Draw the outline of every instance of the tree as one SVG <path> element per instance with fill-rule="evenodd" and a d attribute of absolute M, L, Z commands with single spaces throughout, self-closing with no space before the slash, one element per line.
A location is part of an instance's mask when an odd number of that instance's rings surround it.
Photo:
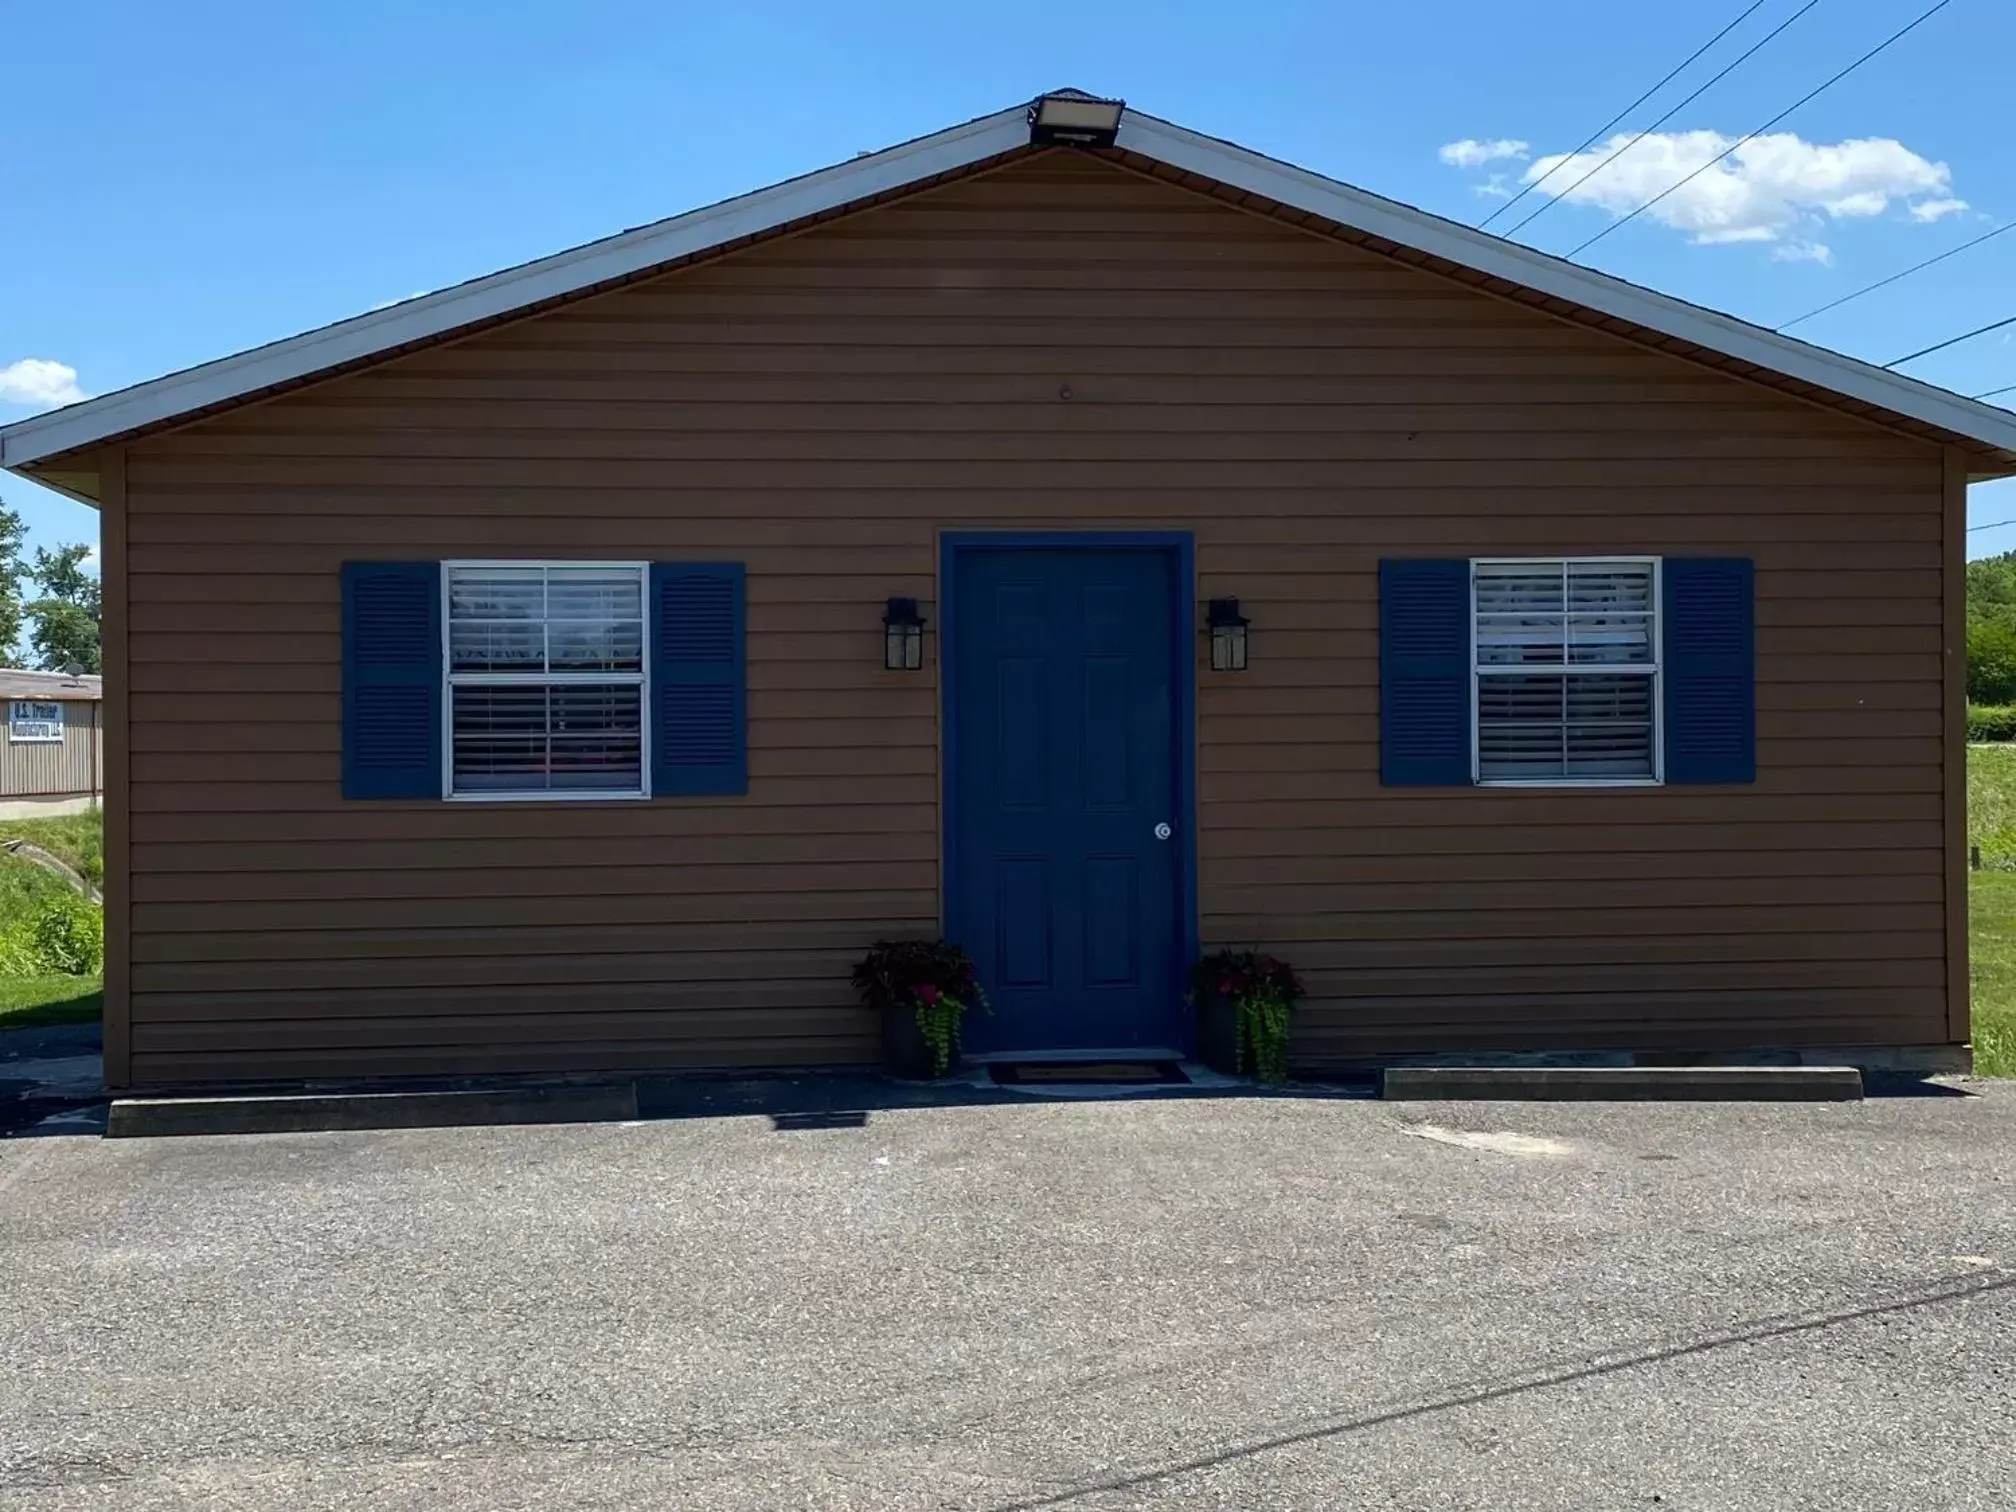
<path fill-rule="evenodd" d="M 23 615 L 19 583 L 22 572 L 21 550 L 25 528 L 18 512 L 0 503 L 0 661 L 11 661 L 21 635 Z"/>
<path fill-rule="evenodd" d="M 2016 607 L 2016 551 L 1967 562 L 1966 568 L 1966 600 L 1970 615 L 1990 607 Z"/>
<path fill-rule="evenodd" d="M 39 597 L 16 610 L 30 620 L 29 636 L 40 668 L 58 672 L 73 664 L 94 675 L 101 671 L 101 587 L 99 579 L 82 569 L 93 548 L 83 544 L 59 546 L 54 552 L 39 547 L 26 573 L 40 591 Z"/>
<path fill-rule="evenodd" d="M 1966 563 L 1967 694 L 1970 703 L 2002 705 L 2016 703 L 2016 551 Z"/>
<path fill-rule="evenodd" d="M 1969 701 L 1976 704 L 2001 705 L 2016 703 L 2016 620 L 2008 614 L 1989 611 L 1970 616 L 1967 628 L 1967 693 Z"/>

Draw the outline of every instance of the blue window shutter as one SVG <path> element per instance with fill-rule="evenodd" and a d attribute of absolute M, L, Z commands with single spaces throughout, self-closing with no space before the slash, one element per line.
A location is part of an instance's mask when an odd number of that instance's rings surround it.
<path fill-rule="evenodd" d="M 1382 784 L 1392 786 L 1467 786 L 1472 783 L 1471 728 L 1470 566 L 1467 558 L 1447 559 L 1387 559 L 1380 562 L 1380 747 Z"/>
<path fill-rule="evenodd" d="M 656 564 L 651 567 L 651 669 L 652 781 L 654 796 L 747 793 L 745 574 L 741 563 Z"/>
<path fill-rule="evenodd" d="M 1672 783 L 1747 783 L 1755 781 L 1754 566 L 1748 558 L 1666 558 L 1662 584 L 1665 781 Z"/>
<path fill-rule="evenodd" d="M 341 567 L 342 629 L 342 779 L 346 799 L 439 799 L 442 795 L 442 675 L 440 571 L 439 563 L 349 562 Z"/>

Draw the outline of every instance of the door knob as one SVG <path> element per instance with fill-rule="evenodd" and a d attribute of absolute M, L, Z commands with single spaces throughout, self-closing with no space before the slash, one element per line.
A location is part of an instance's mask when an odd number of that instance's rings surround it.
<path fill-rule="evenodd" d="M 1160 822 L 1154 826 L 1154 835 L 1159 840 L 1168 840 L 1172 834 L 1172 826 L 1166 822 Z"/>

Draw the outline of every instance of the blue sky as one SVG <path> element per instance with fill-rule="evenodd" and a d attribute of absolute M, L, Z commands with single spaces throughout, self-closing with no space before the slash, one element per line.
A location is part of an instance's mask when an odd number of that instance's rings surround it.
<path fill-rule="evenodd" d="M 1588 0 L 1519 7 L 1463 0 L 1397 7 L 1315 3 L 1109 3 L 1000 13 L 934 5 L 486 3 L 75 3 L 9 6 L 0 61 L 0 421 L 22 418 L 67 387 L 59 363 L 84 393 L 104 392 L 885 146 L 1063 84 L 1123 95 L 1144 109 L 1441 213 L 1476 222 L 1551 154 L 1570 150 L 1749 3 L 1638 7 Z M 1778 134 L 1590 249 L 1594 266 L 1772 325 L 2016 216 L 2016 142 L 2000 99 L 1963 61 L 2016 54 L 2016 9 L 2002 0 L 1956 0 L 1912 35 L 1784 122 Z M 1820 0 L 1767 48 L 1520 236 L 1547 251 L 1567 251 L 1640 197 L 1762 123 L 1925 8 L 1932 0 Z M 1797 335 L 1879 362 L 2016 311 L 2015 233 L 1798 328 Z M 1907 369 L 1967 394 L 2016 383 L 2016 326 Z M 1767 0 L 1743 27 L 1619 128 L 1642 128 L 1806 1 Z M 0 494 L 28 517 L 32 544 L 96 538 L 92 512 L 9 477 Z M 1973 491 L 1973 522 L 2016 520 L 2016 482 Z M 2016 548 L 2015 525 L 1972 535 L 1975 553 Z M 1494 230 L 1549 201 L 1534 193 Z"/>

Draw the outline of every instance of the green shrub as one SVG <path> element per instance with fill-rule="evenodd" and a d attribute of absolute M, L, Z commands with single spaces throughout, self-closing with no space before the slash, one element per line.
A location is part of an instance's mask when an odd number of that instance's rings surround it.
<path fill-rule="evenodd" d="M 1969 704 L 1967 712 L 1967 739 L 1971 742 L 1995 742 L 2016 740 L 2016 705 L 2006 704 L 1999 705 Z"/>
<path fill-rule="evenodd" d="M 35 916 L 32 922 L 34 948 L 47 973 L 83 976 L 94 975 L 101 969 L 104 955 L 103 911 L 96 905 L 80 899 L 69 905 L 52 905 Z"/>
<path fill-rule="evenodd" d="M 18 978 L 63 974 L 89 977 L 103 968 L 103 911 L 48 872 L 27 863 L 9 860 L 0 870 L 0 977 Z"/>
<path fill-rule="evenodd" d="M 82 900 L 70 886 L 57 875 L 36 864 L 16 857 L 0 855 L 0 938 L 27 934 L 32 919 L 48 907 Z"/>

